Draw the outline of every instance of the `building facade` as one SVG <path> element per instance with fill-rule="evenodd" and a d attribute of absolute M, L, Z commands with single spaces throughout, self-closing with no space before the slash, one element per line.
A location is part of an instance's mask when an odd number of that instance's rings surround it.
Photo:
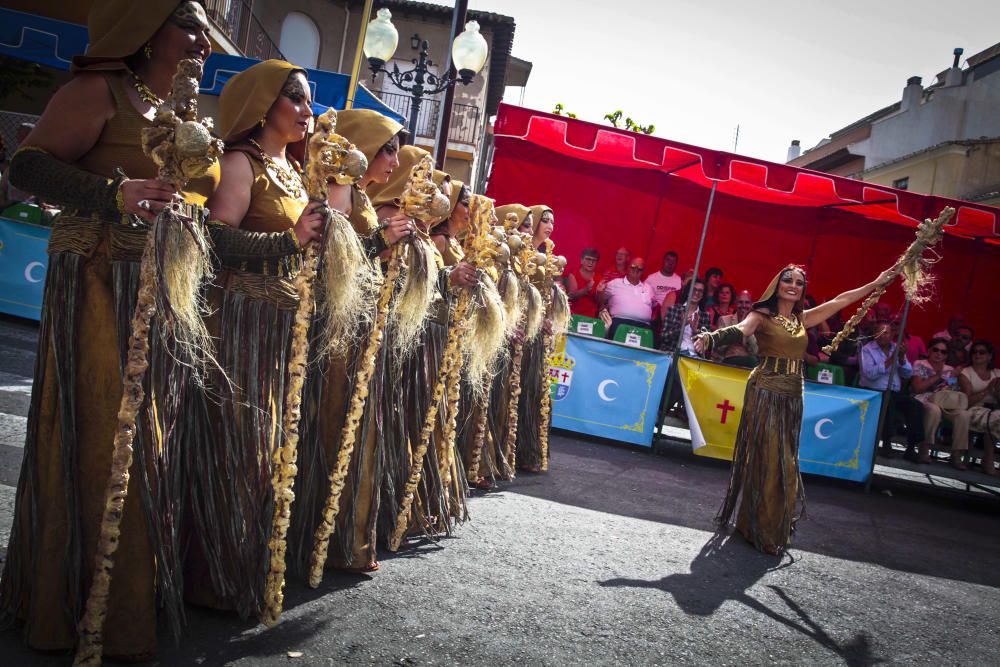
<path fill-rule="evenodd" d="M 998 44 L 968 58 L 963 69 L 960 65 L 961 49 L 956 49 L 953 65 L 937 75 L 935 82 L 925 88 L 920 77 L 909 78 L 900 100 L 832 134 L 814 147 L 799 155 L 790 149 L 789 164 L 903 189 L 1000 206 L 1000 49 Z"/>

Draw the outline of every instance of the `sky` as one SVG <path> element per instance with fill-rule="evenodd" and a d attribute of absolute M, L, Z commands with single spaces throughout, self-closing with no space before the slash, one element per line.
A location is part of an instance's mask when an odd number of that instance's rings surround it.
<path fill-rule="evenodd" d="M 806 150 L 833 132 L 899 99 L 908 77 L 918 75 L 927 86 L 952 62 L 954 47 L 964 47 L 963 59 L 1000 42 L 1000 0 L 966 0 L 954 3 L 922 0 L 760 0 L 756 2 L 712 0 L 469 0 L 469 8 L 506 14 L 517 21 L 512 54 L 534 64 L 523 98 L 524 106 L 550 112 L 558 102 L 583 119 L 602 123 L 604 114 L 620 109 L 640 124 L 656 124 L 654 135 L 710 148 L 732 150 L 739 124 L 738 153 L 784 163 L 791 139 L 799 139 Z M 522 89 L 507 87 L 505 102 L 518 104 Z"/>

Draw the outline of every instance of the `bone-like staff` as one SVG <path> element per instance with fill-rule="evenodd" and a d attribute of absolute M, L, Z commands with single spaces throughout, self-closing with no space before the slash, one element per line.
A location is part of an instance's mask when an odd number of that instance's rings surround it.
<path fill-rule="evenodd" d="M 393 250 L 386 275 L 378 296 L 375 319 L 362 357 L 341 439 L 341 448 L 336 462 L 330 474 L 330 489 L 323 512 L 323 518 L 314 535 L 314 546 L 310 561 L 309 585 L 314 588 L 319 587 L 328 553 L 329 543 L 339 511 L 339 501 L 346 477 L 356 433 L 362 417 L 371 379 L 375 368 L 375 358 L 383 342 L 383 332 L 388 318 L 389 304 L 397 287 L 404 256 L 402 243 L 397 243 Z M 404 212 L 412 217 L 427 219 L 444 215 L 450 210 L 450 200 L 438 191 L 432 180 L 433 162 L 427 155 L 412 171 L 402 196 Z M 428 183 L 435 188 L 432 192 L 429 188 Z"/>
<path fill-rule="evenodd" d="M 943 235 L 943 228 L 956 212 L 953 207 L 945 207 L 935 220 L 928 218 L 918 225 L 915 239 L 890 269 L 890 278 L 880 285 L 862 302 L 857 311 L 848 321 L 828 346 L 823 347 L 824 353 L 831 354 L 851 334 L 871 307 L 878 301 L 895 278 L 901 274 L 904 278 L 904 288 L 910 301 L 916 303 L 921 301 L 921 288 L 925 287 L 931 279 L 926 272 L 935 261 L 924 257 L 924 252 L 938 243 Z"/>
<path fill-rule="evenodd" d="M 129 472 L 132 462 L 137 416 L 145 401 L 143 383 L 149 363 L 149 338 L 153 317 L 159 314 L 163 330 L 171 335 L 187 362 L 197 366 L 211 356 L 210 340 L 203 324 L 199 293 L 203 280 L 210 275 L 208 248 L 203 229 L 204 209 L 175 203 L 167 206 L 159 213 L 149 229 L 140 264 L 140 280 L 123 375 L 123 390 L 113 445 L 112 466 L 106 490 L 93 577 L 84 612 L 78 626 L 79 641 L 74 665 L 99 665 L 103 652 L 103 630 L 124 505 L 128 494 Z M 152 126 L 143 130 L 142 147 L 158 166 L 158 177 L 181 191 L 188 181 L 204 174 L 222 152 L 222 142 L 211 136 L 211 119 L 197 119 L 197 93 L 203 67 L 198 60 L 187 59 L 180 62 L 168 96 L 158 109 Z"/>
<path fill-rule="evenodd" d="M 424 459 L 430 443 L 430 439 L 437 423 L 439 408 L 447 390 L 449 404 L 458 400 L 459 373 L 462 366 L 463 342 L 470 340 L 469 331 L 470 324 L 467 315 L 473 302 L 472 293 L 464 289 L 459 295 L 456 305 L 449 315 L 448 334 L 442 361 L 432 393 L 431 402 L 425 415 L 420 440 L 411 457 L 411 463 L 402 497 L 401 506 L 396 519 L 394 531 L 389 540 L 389 548 L 393 551 L 397 550 L 408 527 L 417 488 L 422 475 Z M 470 256 L 479 253 L 492 218 L 492 202 L 484 197 L 473 194 L 472 209 L 472 224 L 465 241 L 465 249 Z M 447 489 L 453 459 L 446 443 L 454 441 L 454 409 L 446 425 L 439 449 L 440 471 Z M 448 424 L 451 424 L 450 439 Z"/>
<path fill-rule="evenodd" d="M 272 628 L 279 620 L 282 609 L 286 567 L 287 535 L 294 498 L 293 485 L 297 472 L 297 454 L 302 396 L 310 348 L 309 333 L 316 305 L 314 283 L 321 257 L 320 244 L 312 242 L 305 249 L 302 268 L 293 280 L 298 299 L 292 331 L 290 353 L 287 365 L 288 383 L 285 396 L 282 424 L 284 438 L 272 455 L 272 484 L 274 499 L 271 536 L 269 542 L 270 563 L 264 591 L 264 606 L 259 618 L 263 624 Z M 323 203 L 317 210 L 325 217 L 324 242 L 335 255 L 335 260 L 328 263 L 325 270 L 342 272 L 349 279 L 367 263 L 362 247 L 348 220 L 342 214 L 328 207 L 328 182 L 332 180 L 343 185 L 352 184 L 362 176 L 367 168 L 367 161 L 363 154 L 335 133 L 337 111 L 330 109 L 317 119 L 317 128 L 309 140 L 306 165 L 305 184 L 310 200 Z M 326 294 L 326 318 L 352 319 L 353 313 L 339 314 L 336 309 L 355 308 L 356 304 L 339 301 L 336 294 Z M 344 248 L 332 248 L 334 244 L 357 244 L 353 252 Z M 334 326 L 339 335 L 346 335 L 348 327 L 342 323 Z"/>

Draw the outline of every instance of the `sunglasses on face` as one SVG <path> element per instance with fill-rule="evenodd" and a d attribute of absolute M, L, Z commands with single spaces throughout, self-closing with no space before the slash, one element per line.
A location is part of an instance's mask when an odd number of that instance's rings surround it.
<path fill-rule="evenodd" d="M 974 349 L 976 350 L 972 350 L 972 354 L 975 355 L 981 354 L 986 355 L 990 354 L 989 350 L 983 349 Z"/>
<path fill-rule="evenodd" d="M 947 349 L 945 348 L 939 348 L 938 347 L 930 349 L 930 352 L 934 353 L 933 352 L 945 354 L 947 353 Z"/>
<path fill-rule="evenodd" d="M 965 334 L 961 334 L 957 337 L 963 340 L 967 341 L 971 340 L 972 336 L 970 335 Z"/>

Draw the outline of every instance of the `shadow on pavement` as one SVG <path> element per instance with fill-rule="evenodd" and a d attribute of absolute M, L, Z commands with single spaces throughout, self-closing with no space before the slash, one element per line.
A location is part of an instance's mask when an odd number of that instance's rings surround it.
<path fill-rule="evenodd" d="M 688 574 L 671 574 L 657 580 L 616 578 L 598 582 L 601 587 L 625 587 L 658 589 L 670 594 L 680 609 L 692 616 L 712 616 L 727 600 L 737 602 L 790 628 L 840 656 L 847 665 L 858 666 L 872 665 L 879 661 L 872 655 L 872 640 L 866 632 L 859 633 L 848 643 L 841 645 L 779 586 L 768 586 L 784 603 L 790 613 L 771 608 L 747 593 L 768 572 L 792 566 L 795 562 L 786 557 L 779 559 L 756 551 L 739 538 L 715 534 L 702 548 L 690 565 Z"/>
<path fill-rule="evenodd" d="M 1000 588 L 1000 517 L 995 504 L 977 500 L 961 501 L 896 490 L 894 494 L 864 493 L 860 485 L 810 476 L 805 481 L 808 513 L 795 534 L 791 552 L 811 552 L 847 560 L 877 564 L 895 570 Z M 553 434 L 550 472 L 538 475 L 522 474 L 502 490 L 572 506 L 715 533 L 713 519 L 724 496 L 729 474 L 729 464 L 676 451 L 660 457 L 638 448 L 608 444 Z M 955 562 L 968 562 L 971 554 L 975 554 L 974 567 L 955 568 Z"/>

